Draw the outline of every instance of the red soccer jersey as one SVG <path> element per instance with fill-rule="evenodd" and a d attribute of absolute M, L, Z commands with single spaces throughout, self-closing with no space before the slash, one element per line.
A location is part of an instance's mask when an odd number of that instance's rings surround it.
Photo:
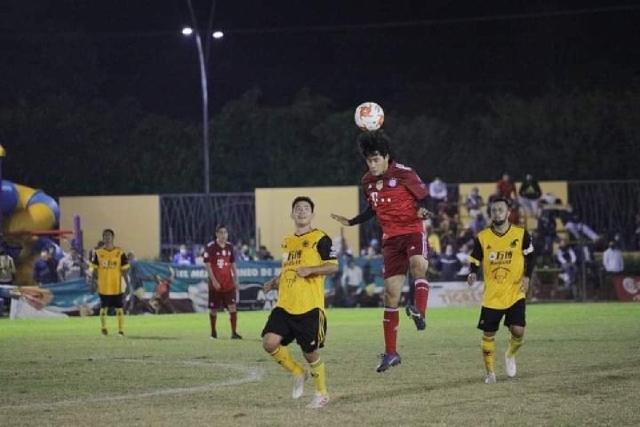
<path fill-rule="evenodd" d="M 208 242 L 204 256 L 204 262 L 210 265 L 214 275 L 221 287 L 222 292 L 234 289 L 234 281 L 233 277 L 232 266 L 235 262 L 234 251 L 233 247 L 230 243 L 226 243 L 223 248 L 215 241 L 213 241 L 209 243 Z"/>
<path fill-rule="evenodd" d="M 362 187 L 369 204 L 374 211 L 378 222 L 383 232 L 383 240 L 390 237 L 415 233 L 420 233 L 424 232 L 422 221 L 417 215 L 417 200 L 422 199 L 428 195 L 427 187 L 413 169 L 395 162 L 390 162 L 387 171 L 381 176 L 374 176 L 369 172 L 364 175 L 361 181 Z"/>

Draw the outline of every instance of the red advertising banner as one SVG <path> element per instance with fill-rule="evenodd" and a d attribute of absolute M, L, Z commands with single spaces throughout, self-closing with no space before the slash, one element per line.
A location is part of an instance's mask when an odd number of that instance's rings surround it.
<path fill-rule="evenodd" d="M 635 276 L 616 275 L 612 279 L 619 301 L 635 301 L 640 302 L 640 276 Z"/>

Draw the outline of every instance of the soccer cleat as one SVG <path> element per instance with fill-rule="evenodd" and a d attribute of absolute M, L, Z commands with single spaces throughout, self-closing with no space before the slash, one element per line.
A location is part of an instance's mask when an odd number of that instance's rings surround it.
<path fill-rule="evenodd" d="M 122 332 L 118 332 L 118 336 L 119 338 L 123 338 L 124 336 L 124 332 L 120 331 Z"/>
<path fill-rule="evenodd" d="M 418 331 L 426 329 L 426 322 L 423 315 L 420 313 L 414 305 L 407 305 L 405 309 L 407 316 L 411 318 L 414 322 Z"/>
<path fill-rule="evenodd" d="M 385 372 L 391 367 L 401 364 L 401 359 L 400 354 L 396 353 L 391 355 L 383 354 L 381 356 L 381 361 L 377 368 L 377 372 Z"/>
<path fill-rule="evenodd" d="M 496 383 L 496 377 L 494 372 L 490 372 L 485 375 L 484 383 L 485 382 L 486 384 L 495 383 Z"/>
<path fill-rule="evenodd" d="M 217 339 L 217 333 L 218 332 L 215 331 L 211 332 L 211 334 L 210 339 L 213 340 Z"/>
<path fill-rule="evenodd" d="M 309 373 L 306 369 L 302 375 L 294 375 L 292 395 L 292 399 L 297 399 L 301 397 L 303 393 L 304 389 L 304 382 L 309 378 Z"/>
<path fill-rule="evenodd" d="M 313 398 L 311 402 L 306 406 L 307 409 L 311 409 L 322 408 L 328 405 L 329 398 L 328 394 L 324 394 L 316 393 Z"/>
<path fill-rule="evenodd" d="M 108 334 L 108 330 L 106 328 L 102 328 L 101 331 L 102 336 L 107 336 Z"/>
<path fill-rule="evenodd" d="M 242 336 L 237 333 L 233 333 L 231 337 L 232 340 L 239 340 L 243 339 Z"/>
<path fill-rule="evenodd" d="M 508 377 L 512 378 L 516 376 L 516 363 L 515 356 L 509 357 L 508 356 L 508 350 L 505 354 L 505 367 L 506 373 Z"/>

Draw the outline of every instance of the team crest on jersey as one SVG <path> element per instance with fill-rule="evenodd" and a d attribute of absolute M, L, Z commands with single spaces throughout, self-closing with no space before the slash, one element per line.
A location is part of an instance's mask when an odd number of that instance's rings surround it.
<path fill-rule="evenodd" d="M 383 186 L 383 182 L 382 180 L 378 180 L 375 185 L 375 186 L 378 191 L 382 190 Z"/>
<path fill-rule="evenodd" d="M 519 240 L 520 239 L 517 239 L 513 240 L 510 244 L 510 248 L 516 248 L 517 244 L 517 243 Z"/>
<path fill-rule="evenodd" d="M 391 178 L 389 181 L 389 187 L 395 187 L 397 184 L 397 180 L 395 178 Z"/>
<path fill-rule="evenodd" d="M 308 248 L 309 246 L 309 241 L 305 241 L 307 240 L 303 241 L 303 246 L 304 248 Z"/>

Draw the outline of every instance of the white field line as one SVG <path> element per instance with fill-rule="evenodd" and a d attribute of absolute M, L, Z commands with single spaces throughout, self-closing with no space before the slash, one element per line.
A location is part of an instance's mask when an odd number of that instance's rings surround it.
<path fill-rule="evenodd" d="M 214 363 L 210 363 L 198 361 L 185 361 L 176 363 L 198 367 L 205 366 L 238 371 L 239 375 L 226 380 L 192 387 L 167 388 L 141 393 L 123 394 L 107 396 L 49 402 L 31 402 L 27 404 L 0 406 L 0 410 L 30 410 L 36 408 L 49 408 L 53 407 L 118 401 L 136 399 L 142 399 L 179 394 L 194 393 L 208 391 L 230 386 L 238 385 L 260 381 L 264 374 L 264 370 L 257 368 L 253 368 L 238 364 Z M 93 360 L 111 360 L 119 362 L 125 362 L 149 364 L 167 364 L 172 362 L 153 361 L 137 359 L 115 358 L 93 358 Z"/>

